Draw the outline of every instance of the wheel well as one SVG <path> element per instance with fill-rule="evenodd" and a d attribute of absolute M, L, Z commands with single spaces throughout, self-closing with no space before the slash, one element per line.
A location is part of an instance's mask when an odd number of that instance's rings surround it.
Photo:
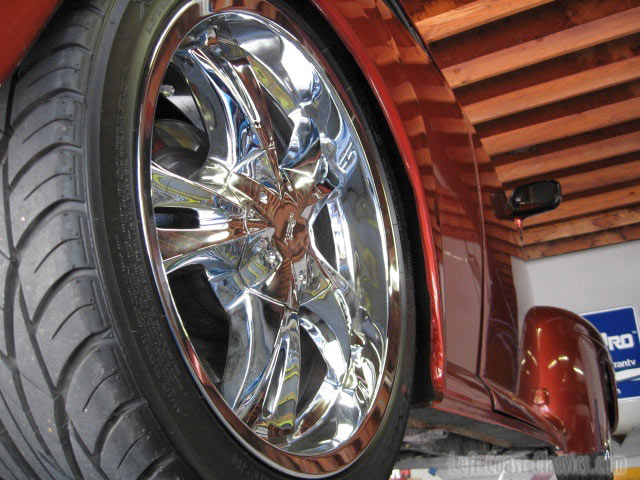
<path fill-rule="evenodd" d="M 394 198 L 402 207 L 401 217 L 405 220 L 402 227 L 406 242 L 409 246 L 412 261 L 409 270 L 414 275 L 414 300 L 416 316 L 416 347 L 411 404 L 424 404 L 429 402 L 435 397 L 430 374 L 430 330 L 431 314 L 421 230 L 418 218 L 414 193 L 411 188 L 411 193 L 406 193 L 400 198 Z M 382 147 L 390 161 L 395 182 L 399 186 L 410 185 L 410 180 L 402 162 L 400 153 L 378 100 L 365 76 L 355 60 L 334 30 L 324 17 L 309 0 L 298 0 L 294 1 L 280 0 L 306 18 L 314 18 L 314 26 L 318 28 L 318 33 L 327 32 L 323 38 L 326 43 L 330 44 L 331 54 L 339 60 L 340 66 L 348 75 L 350 89 L 358 99 L 361 105 L 366 105 L 365 113 L 367 122 L 376 127 L 372 132 L 377 144 Z"/>
<path fill-rule="evenodd" d="M 615 390 L 615 382 L 612 378 L 612 373 L 607 363 L 603 361 L 603 375 L 606 388 L 605 391 L 605 396 L 607 404 L 607 415 L 609 422 L 609 426 L 611 430 L 611 434 L 613 434 L 617 425 L 617 410 Z"/>

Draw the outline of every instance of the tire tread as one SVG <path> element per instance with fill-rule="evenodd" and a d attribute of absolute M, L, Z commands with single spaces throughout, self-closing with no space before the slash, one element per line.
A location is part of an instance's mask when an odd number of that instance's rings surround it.
<path fill-rule="evenodd" d="M 93 59 L 112 1 L 93 0 L 84 2 L 65 2 L 13 79 L 11 100 L 6 86 L 1 87 L 2 119 L 0 123 L 0 192 L 3 200 L 0 206 L 0 342 L 0 478 L 32 478 L 51 479 L 93 478 L 97 479 L 178 478 L 186 468 L 175 452 L 149 407 L 134 384 L 109 321 L 93 253 L 84 180 L 86 151 L 87 97 Z"/>

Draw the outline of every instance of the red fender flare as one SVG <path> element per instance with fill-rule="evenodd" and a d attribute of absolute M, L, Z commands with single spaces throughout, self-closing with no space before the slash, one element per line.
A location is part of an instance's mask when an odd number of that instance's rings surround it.
<path fill-rule="evenodd" d="M 615 384 L 605 382 L 606 374 L 612 379 L 613 371 L 611 359 L 597 330 L 583 318 L 568 311 L 552 307 L 532 307 L 525 316 L 523 335 L 523 356 L 519 371 L 518 396 L 540 415 L 555 425 L 561 453 L 582 454 L 595 454 L 603 451 L 607 446 L 610 432 L 614 431 L 617 420 L 617 404 Z"/>
<path fill-rule="evenodd" d="M 362 0 L 311 0 L 325 17 L 353 57 L 365 76 L 384 114 L 400 154 L 414 194 L 425 262 L 426 282 L 430 299 L 430 316 L 418 317 L 418 321 L 430 321 L 430 379 L 434 394 L 433 402 L 441 401 L 444 395 L 444 350 L 442 305 L 438 265 L 421 170 L 431 164 L 428 142 L 438 117 L 429 116 L 429 112 L 457 110 L 462 115 L 454 95 L 422 46 L 382 1 L 373 2 Z"/>

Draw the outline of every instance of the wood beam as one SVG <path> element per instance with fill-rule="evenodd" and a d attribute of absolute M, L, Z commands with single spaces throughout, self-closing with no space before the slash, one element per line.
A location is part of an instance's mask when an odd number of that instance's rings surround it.
<path fill-rule="evenodd" d="M 568 195 L 593 189 L 625 182 L 636 178 L 640 178 L 640 159 L 638 159 L 586 172 L 560 178 L 556 179 L 561 183 L 563 195 Z"/>
<path fill-rule="evenodd" d="M 564 222 L 525 229 L 523 237 L 523 245 L 527 246 L 540 243 L 597 232 L 629 225 L 634 224 L 640 224 L 640 205 L 601 213 Z"/>
<path fill-rule="evenodd" d="M 496 166 L 495 169 L 501 182 L 505 184 L 527 178 L 563 169 L 577 166 L 612 157 L 629 153 L 640 150 L 640 130 L 632 133 L 617 136 L 594 142 L 546 154 L 533 157 L 507 164 Z"/>
<path fill-rule="evenodd" d="M 631 9 L 530 41 L 444 68 L 443 73 L 451 87 L 455 88 L 522 68 L 586 48 L 613 40 L 640 31 L 640 6 Z"/>
<path fill-rule="evenodd" d="M 500 225 L 497 225 L 492 223 L 486 222 L 485 225 L 485 230 L 487 235 L 490 239 L 495 238 L 515 245 L 519 245 L 519 238 L 517 233 L 512 229 L 506 228 Z"/>
<path fill-rule="evenodd" d="M 562 202 L 558 208 L 552 211 L 531 217 L 525 220 L 525 226 L 529 227 L 592 213 L 636 204 L 640 204 L 640 184 L 620 189 L 567 201 Z"/>
<path fill-rule="evenodd" d="M 428 43 L 455 35 L 462 32 L 541 5 L 548 3 L 554 0 L 477 0 L 468 4 L 428 18 L 418 21 L 416 27 L 424 41 Z"/>
<path fill-rule="evenodd" d="M 526 260 L 541 258 L 561 254 L 630 241 L 640 239 L 640 223 L 619 228 L 575 237 L 570 240 L 561 239 L 561 240 L 529 246 L 521 249 L 520 257 Z"/>
<path fill-rule="evenodd" d="M 480 171 L 479 173 L 481 185 L 486 189 L 501 190 L 503 189 L 503 184 L 500 180 L 496 173 L 492 171 Z"/>
<path fill-rule="evenodd" d="M 520 246 L 493 238 L 487 243 L 487 248 L 492 252 L 501 252 L 513 256 L 518 256 L 520 253 Z"/>
<path fill-rule="evenodd" d="M 492 120 L 578 96 L 591 92 L 621 84 L 635 79 L 640 78 L 640 55 L 630 58 L 535 85 L 464 106 L 465 111 L 470 121 L 475 124 Z"/>
<path fill-rule="evenodd" d="M 483 138 L 482 141 L 487 153 L 491 156 L 559 139 L 635 119 L 640 117 L 640 96 L 622 101 L 574 114 L 539 123 Z"/>
<path fill-rule="evenodd" d="M 490 254 L 491 252 L 491 258 L 495 263 L 506 266 L 509 268 L 511 267 L 511 255 L 496 249 L 491 249 Z"/>

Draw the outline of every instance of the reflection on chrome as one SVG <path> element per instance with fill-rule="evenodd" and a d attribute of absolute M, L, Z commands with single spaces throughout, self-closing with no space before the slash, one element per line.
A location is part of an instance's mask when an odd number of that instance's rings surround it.
<path fill-rule="evenodd" d="M 209 17 L 186 36 L 172 57 L 162 85 L 165 99 L 184 114 L 184 120 L 158 120 L 154 126 L 151 194 L 158 245 L 183 332 L 175 332 L 189 342 L 186 356 L 206 392 L 208 384 L 215 386 L 233 412 L 257 435 L 280 449 L 301 455 L 319 455 L 338 448 L 352 437 L 371 408 L 379 388 L 387 352 L 389 270 L 382 214 L 374 188 L 372 175 L 350 117 L 323 70 L 291 36 L 266 18 L 229 10 Z"/>

